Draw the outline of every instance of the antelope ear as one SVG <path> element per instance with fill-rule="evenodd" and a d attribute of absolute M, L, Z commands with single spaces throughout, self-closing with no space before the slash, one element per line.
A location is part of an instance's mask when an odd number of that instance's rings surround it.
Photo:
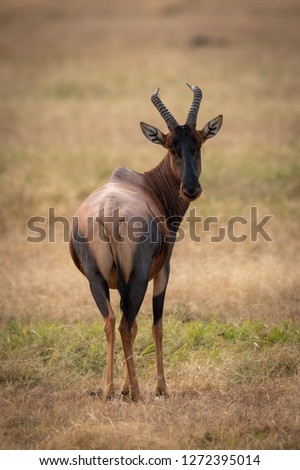
<path fill-rule="evenodd" d="M 164 146 L 165 146 L 166 140 L 166 135 L 165 135 L 157 128 L 143 122 L 140 122 L 140 126 L 142 131 L 145 136 L 150 142 Z"/>
<path fill-rule="evenodd" d="M 223 115 L 220 115 L 206 123 L 204 127 L 201 132 L 204 139 L 204 141 L 213 137 L 218 133 L 222 126 L 223 120 Z"/>

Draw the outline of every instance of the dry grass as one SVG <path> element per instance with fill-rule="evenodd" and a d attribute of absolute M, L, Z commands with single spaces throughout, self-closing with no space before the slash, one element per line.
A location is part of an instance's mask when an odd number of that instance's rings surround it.
<path fill-rule="evenodd" d="M 1 353 L 1 448 L 299 448 L 299 345 L 292 335 L 284 339 L 285 324 L 299 333 L 299 148 L 299 7 L 297 1 L 231 1 L 189 2 L 148 0 L 144 2 L 79 2 L 7 0 L 0 5 L 0 133 L 1 281 L 0 309 L 2 334 Z M 218 215 L 223 226 L 231 215 L 248 216 L 250 206 L 258 206 L 260 215 L 273 214 L 269 227 L 273 242 L 231 244 L 228 240 L 216 245 L 209 242 L 207 234 L 199 244 L 186 239 L 175 248 L 166 304 L 166 360 L 171 399 L 154 401 L 153 392 L 155 378 L 152 354 L 141 354 L 148 344 L 151 353 L 150 323 L 150 289 L 139 316 L 138 368 L 145 402 L 133 405 L 116 400 L 106 404 L 85 394 L 96 386 L 103 374 L 105 345 L 101 326 L 92 328 L 91 346 L 98 344 L 99 366 L 94 365 L 94 349 L 88 351 L 83 367 L 75 369 L 75 358 L 64 354 L 74 339 L 69 334 L 53 340 L 58 352 L 55 360 L 45 363 L 41 358 L 47 355 L 48 333 L 52 327 L 90 328 L 98 315 L 84 278 L 75 270 L 59 231 L 56 243 L 26 244 L 26 220 L 33 215 L 47 216 L 48 207 L 55 207 L 57 215 L 71 216 L 84 197 L 107 178 L 115 167 L 122 164 L 141 172 L 157 164 L 164 151 L 145 142 L 138 125 L 140 119 L 164 129 L 161 118 L 150 103 L 150 93 L 159 85 L 163 99 L 180 121 L 184 121 L 191 99 L 185 80 L 202 86 L 204 97 L 199 118 L 200 126 L 219 113 L 224 113 L 224 129 L 204 150 L 202 184 L 205 193 L 195 205 L 200 216 Z M 251 336 L 233 342 L 214 334 L 211 351 L 204 341 L 182 349 L 176 341 L 200 321 L 207 326 L 216 322 L 221 330 L 227 325 L 250 326 Z M 264 325 L 266 335 L 278 328 L 279 340 L 262 347 L 255 337 L 256 325 Z M 42 321 L 45 341 L 38 344 L 23 341 L 24 328 L 38 329 Z M 14 350 L 7 343 L 14 322 L 20 325 Z M 120 378 L 122 353 L 117 349 L 117 370 Z M 118 312 L 118 296 L 113 294 L 113 304 Z M 211 333 L 204 331 L 208 346 Z"/>
<path fill-rule="evenodd" d="M 144 402 L 132 410 L 132 405 L 118 401 L 105 404 L 82 395 L 68 392 L 52 393 L 41 387 L 37 387 L 29 393 L 14 391 L 14 404 L 8 399 L 5 404 L 9 415 L 3 435 L 2 448 L 87 449 L 165 449 L 258 448 L 297 448 L 299 443 L 299 431 L 295 429 L 288 415 L 297 411 L 294 401 L 289 397 L 297 395 L 297 387 L 290 378 L 276 385 L 276 393 L 272 384 L 268 382 L 260 386 L 239 386 L 228 388 L 214 387 L 214 391 L 204 388 L 202 384 L 195 382 L 188 386 L 180 385 L 180 392 L 174 391 L 169 401 L 163 403 L 154 401 L 152 395 L 146 392 Z M 76 409 L 76 416 L 71 411 Z M 12 435 L 15 442 L 10 441 Z"/>

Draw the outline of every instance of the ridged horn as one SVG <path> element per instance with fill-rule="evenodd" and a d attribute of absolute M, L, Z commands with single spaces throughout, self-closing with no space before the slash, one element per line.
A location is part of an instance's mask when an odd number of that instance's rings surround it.
<path fill-rule="evenodd" d="M 163 103 L 159 97 L 159 88 L 157 88 L 153 94 L 152 93 L 151 100 L 152 102 L 159 112 L 165 121 L 167 125 L 169 130 L 171 131 L 176 127 L 179 125 L 175 119 Z"/>
<path fill-rule="evenodd" d="M 186 83 L 189 88 L 193 91 L 194 95 L 192 104 L 187 117 L 186 124 L 192 127 L 196 127 L 197 116 L 202 98 L 202 93 L 201 89 L 197 86 L 192 85 L 188 83 Z"/>

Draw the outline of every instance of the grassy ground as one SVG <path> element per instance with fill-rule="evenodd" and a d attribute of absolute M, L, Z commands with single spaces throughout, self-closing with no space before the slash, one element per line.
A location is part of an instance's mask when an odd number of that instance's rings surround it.
<path fill-rule="evenodd" d="M 230 323 L 191 321 L 184 310 L 169 312 L 166 324 L 165 353 L 171 393 L 171 399 L 154 399 L 153 386 L 155 379 L 155 352 L 149 328 L 149 319 L 142 318 L 136 345 L 137 364 L 143 385 L 144 402 L 138 405 L 127 403 L 118 399 L 104 403 L 97 397 L 92 398 L 89 392 L 97 390 L 98 379 L 105 374 L 105 351 L 99 341 L 102 333 L 99 323 L 67 325 L 42 320 L 31 324 L 12 320 L 1 335 L 2 362 L 4 366 L 0 380 L 5 385 L 2 396 L 6 421 L 2 431 L 5 444 L 9 447 L 86 448 L 212 448 L 229 447 L 258 448 L 273 447 L 278 441 L 283 449 L 297 447 L 299 435 L 295 432 L 292 416 L 298 413 L 296 400 L 300 331 L 294 322 L 286 320 L 273 326 L 258 322 L 245 321 L 239 325 Z M 116 372 L 121 378 L 123 366 L 123 353 L 118 343 L 116 354 Z M 15 441 L 9 444 L 12 433 Z"/>
<path fill-rule="evenodd" d="M 53 1 L 3 0 L 0 9 L 0 206 L 1 210 L 0 283 L 1 354 L 0 367 L 0 446 L 9 448 L 300 448 L 299 400 L 299 216 L 299 66 L 298 53 L 300 8 L 295 0 L 275 0 L 190 2 L 148 0 L 144 2 Z M 192 205 L 201 217 L 218 216 L 222 227 L 231 216 L 240 215 L 248 219 L 251 206 L 258 206 L 259 218 L 267 214 L 274 216 L 266 227 L 274 242 L 257 241 L 234 244 L 227 239 L 217 244 L 198 228 L 201 244 L 187 238 L 176 246 L 166 302 L 164 343 L 167 378 L 172 396 L 167 400 L 154 400 L 155 368 L 151 331 L 150 288 L 138 318 L 139 328 L 136 350 L 138 372 L 144 403 L 130 404 L 117 399 L 106 403 L 88 394 L 103 382 L 105 349 L 103 327 L 85 280 L 73 265 L 58 226 L 55 243 L 28 243 L 26 221 L 33 215 L 48 217 L 48 207 L 55 207 L 56 215 L 71 217 L 84 197 L 107 180 L 115 166 L 125 165 L 140 172 L 154 166 L 165 153 L 160 148 L 149 145 L 140 132 L 139 121 L 144 120 L 165 130 L 164 123 L 150 101 L 151 92 L 160 85 L 162 98 L 178 120 L 183 123 L 192 98 L 185 81 L 201 85 L 204 96 L 199 115 L 199 126 L 220 113 L 224 113 L 224 126 L 219 136 L 207 144 L 203 153 L 202 198 Z M 124 362 L 119 339 L 116 354 L 116 379 L 119 386 Z M 118 297 L 114 292 L 112 303 L 118 313 Z M 243 227 L 249 236 L 249 225 Z"/>

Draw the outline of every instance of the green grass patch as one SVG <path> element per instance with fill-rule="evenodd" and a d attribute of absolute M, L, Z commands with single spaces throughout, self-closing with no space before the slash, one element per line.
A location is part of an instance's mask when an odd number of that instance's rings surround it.
<path fill-rule="evenodd" d="M 300 342 L 300 326 L 289 320 L 273 325 L 246 321 L 238 325 L 216 321 L 208 322 L 198 321 L 182 321 L 169 314 L 165 321 L 164 352 L 169 375 L 173 375 L 185 369 L 185 364 L 208 363 L 221 364 L 225 357 L 236 358 L 234 367 L 228 365 L 228 379 L 237 382 L 251 382 L 264 376 L 275 377 L 289 376 L 297 373 L 298 362 L 295 352 Z M 4 383 L 11 382 L 31 386 L 39 384 L 62 388 L 68 387 L 73 381 L 90 374 L 96 377 L 103 376 L 106 364 L 106 345 L 102 322 L 96 322 L 91 324 L 79 323 L 72 325 L 42 321 L 26 323 L 13 319 L 0 331 L 0 382 Z M 135 352 L 140 378 L 149 377 L 149 367 L 155 374 L 155 352 L 149 319 L 140 317 L 139 330 L 135 345 Z M 116 346 L 116 374 L 121 376 L 124 361 L 121 341 L 117 337 Z M 286 352 L 274 355 L 273 352 L 279 345 L 285 345 L 294 349 L 292 353 Z"/>

